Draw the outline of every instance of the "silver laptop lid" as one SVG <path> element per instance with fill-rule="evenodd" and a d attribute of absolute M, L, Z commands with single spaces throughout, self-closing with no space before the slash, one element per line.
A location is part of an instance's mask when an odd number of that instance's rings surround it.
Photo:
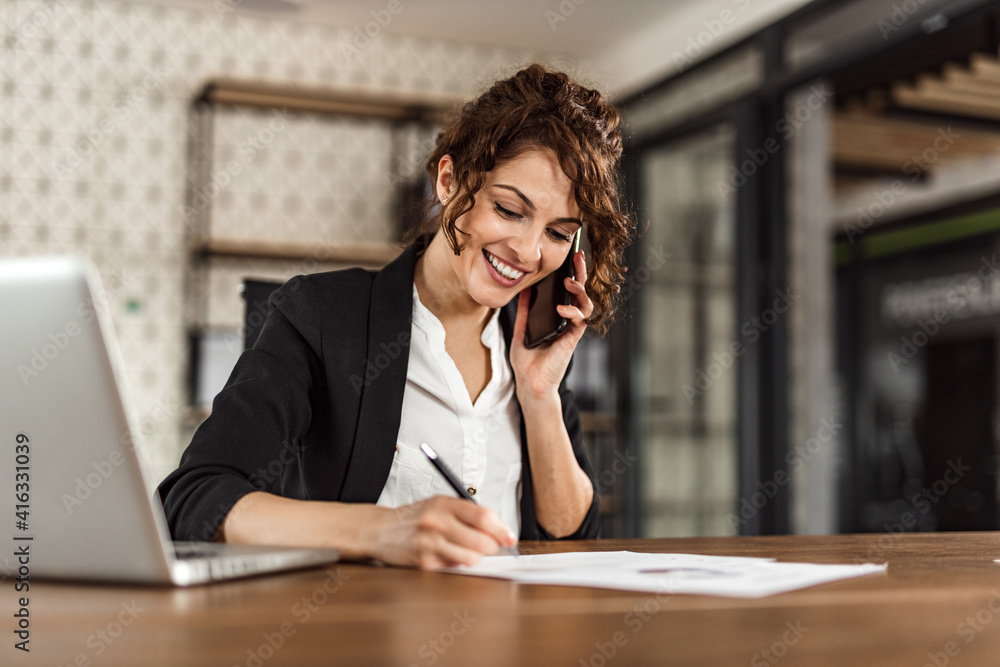
<path fill-rule="evenodd" d="M 169 534 L 161 511 L 154 511 L 137 453 L 131 407 L 121 359 L 98 274 L 87 260 L 64 258 L 33 258 L 0 261 L 0 304 L 5 322 L 0 329 L 0 451 L 6 459 L 0 469 L 14 471 L 0 478 L 0 498 L 16 500 L 17 519 L 4 522 L 3 533 L 11 535 L 5 542 L 29 548 L 31 576 L 170 582 Z M 0 571 L 17 573 L 17 557 L 0 557 Z"/>

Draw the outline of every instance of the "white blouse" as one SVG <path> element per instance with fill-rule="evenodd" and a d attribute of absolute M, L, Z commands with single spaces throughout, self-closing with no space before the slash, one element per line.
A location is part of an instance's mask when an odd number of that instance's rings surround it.
<path fill-rule="evenodd" d="M 518 534 L 520 530 L 521 463 L 520 412 L 515 396 L 513 373 L 506 360 L 505 341 L 496 310 L 483 331 L 481 341 L 490 351 L 492 373 L 488 384 L 473 404 L 462 376 L 445 347 L 445 329 L 436 316 L 422 304 L 414 283 L 411 339 L 406 382 L 396 449 L 388 478 L 376 504 L 395 508 L 437 495 L 456 496 L 455 492 L 433 467 L 419 448 L 422 442 L 428 443 L 452 470 L 477 502 L 496 511 L 505 524 Z"/>

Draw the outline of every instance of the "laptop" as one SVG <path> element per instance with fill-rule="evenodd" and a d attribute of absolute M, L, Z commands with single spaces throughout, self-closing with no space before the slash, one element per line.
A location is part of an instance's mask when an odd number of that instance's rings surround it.
<path fill-rule="evenodd" d="M 172 543 L 158 495 L 148 493 L 141 455 L 142 444 L 108 307 L 109 298 L 94 267 L 88 260 L 72 258 L 0 259 L 0 403 L 0 513 L 4 517 L 0 533 L 6 546 L 0 560 L 0 573 L 9 578 L 27 575 L 32 579 L 49 578 L 187 586 L 217 580 L 326 564 L 338 560 L 337 550 L 209 543 Z"/>

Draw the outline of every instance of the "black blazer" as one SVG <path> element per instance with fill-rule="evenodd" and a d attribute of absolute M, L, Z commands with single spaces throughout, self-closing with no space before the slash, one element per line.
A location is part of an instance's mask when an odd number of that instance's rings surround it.
<path fill-rule="evenodd" d="M 399 427 L 407 371 L 412 311 L 412 286 L 416 258 L 430 240 L 424 236 L 379 272 L 357 268 L 292 278 L 271 296 L 268 315 L 256 344 L 240 357 L 224 389 L 215 398 L 211 416 L 201 424 L 181 458 L 179 467 L 162 481 L 157 490 L 174 540 L 210 541 L 230 509 L 244 495 L 257 489 L 295 499 L 376 503 L 389 474 Z M 555 539 L 536 523 L 524 420 L 521 424 L 522 458 L 521 539 Z M 593 482 L 594 477 L 583 448 L 578 410 L 564 378 L 559 387 L 564 421 L 578 462 Z M 578 530 L 566 540 L 598 537 L 598 495 L 595 488 L 594 501 Z M 501 309 L 499 318 L 506 340 L 508 365 L 517 298 Z"/>

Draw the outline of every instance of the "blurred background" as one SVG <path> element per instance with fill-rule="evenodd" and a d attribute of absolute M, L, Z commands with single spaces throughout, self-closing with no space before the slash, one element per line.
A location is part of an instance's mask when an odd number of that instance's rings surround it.
<path fill-rule="evenodd" d="M 106 287 L 96 306 L 109 309 L 116 326 L 141 427 L 150 491 L 176 462 L 266 311 L 266 287 L 295 275 L 352 266 L 379 268 L 394 257 L 409 205 L 426 191 L 422 163 L 445 111 L 533 61 L 548 63 L 607 93 L 622 110 L 626 143 L 622 179 L 628 203 L 646 233 L 629 251 L 627 302 L 608 337 L 585 336 L 571 374 L 602 499 L 602 537 L 996 529 L 1000 287 L 1000 5 L 980 0 L 550 0 L 507 2 L 431 0 L 3 0 L 0 9 L 0 256 L 82 253 L 97 263 Z"/>

